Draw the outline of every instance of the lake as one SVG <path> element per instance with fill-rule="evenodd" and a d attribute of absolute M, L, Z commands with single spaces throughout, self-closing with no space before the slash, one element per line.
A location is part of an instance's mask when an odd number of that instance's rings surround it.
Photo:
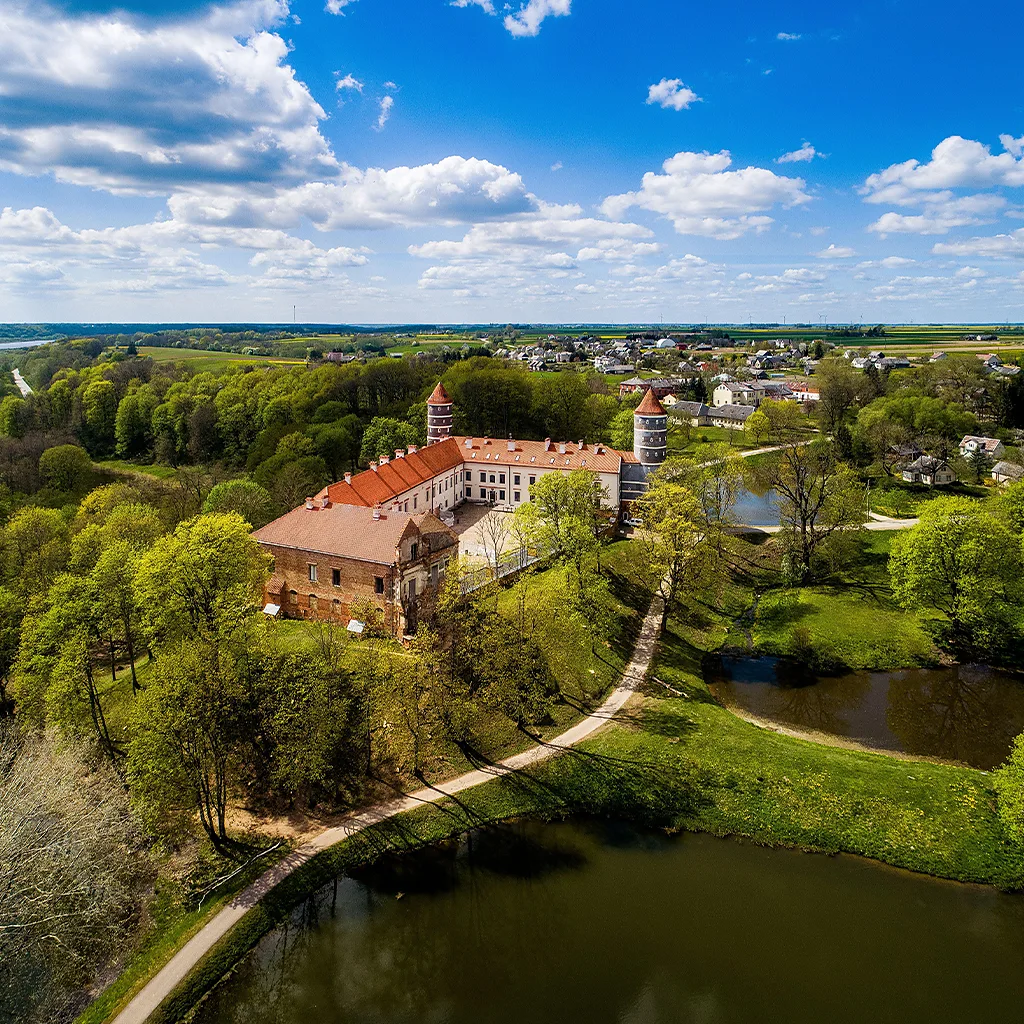
<path fill-rule="evenodd" d="M 1020 1019 L 1024 998 L 1024 899 L 984 888 L 939 882 L 850 857 L 827 858 L 692 834 L 669 838 L 620 823 L 525 824 L 477 831 L 462 841 L 386 859 L 381 865 L 328 885 L 295 910 L 287 926 L 272 932 L 201 1007 L 194 1024 L 564 1024 L 973 1024 Z"/>
<path fill-rule="evenodd" d="M 739 525 L 758 526 L 777 526 L 781 522 L 776 493 L 770 488 L 761 495 L 745 486 L 739 490 L 736 502 L 731 511 L 731 521 Z"/>
<path fill-rule="evenodd" d="M 1004 762 L 1014 736 L 1024 732 L 1024 677 L 975 664 L 936 669 L 909 669 L 891 672 L 859 672 L 836 676 L 815 676 L 799 665 L 771 657 L 721 657 L 707 660 L 704 673 L 715 695 L 725 704 L 783 725 L 824 732 L 858 741 L 868 746 L 959 761 L 986 771 Z"/>

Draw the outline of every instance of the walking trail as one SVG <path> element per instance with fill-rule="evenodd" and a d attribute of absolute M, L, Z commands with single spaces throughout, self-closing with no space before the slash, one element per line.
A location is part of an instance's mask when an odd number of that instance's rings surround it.
<path fill-rule="evenodd" d="M 572 727 L 551 740 L 489 766 L 350 815 L 338 825 L 322 832 L 303 844 L 232 899 L 207 922 L 133 998 L 114 1020 L 114 1024 L 143 1024 L 159 1005 L 228 931 L 278 884 L 317 854 L 367 828 L 425 804 L 435 804 L 450 796 L 552 758 L 588 738 L 612 720 L 642 683 L 650 666 L 660 631 L 663 602 L 661 596 L 655 596 L 645 617 L 639 637 L 621 681 L 599 708 Z"/>

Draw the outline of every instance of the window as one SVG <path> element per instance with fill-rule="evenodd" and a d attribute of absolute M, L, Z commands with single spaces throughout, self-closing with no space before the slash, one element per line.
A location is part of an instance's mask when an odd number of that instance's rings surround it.
<path fill-rule="evenodd" d="M 418 495 L 414 495 L 413 498 L 413 507 L 415 510 L 418 506 Z"/>
<path fill-rule="evenodd" d="M 486 483 L 486 474 L 482 470 L 479 474 L 479 479 L 481 483 Z"/>
<path fill-rule="evenodd" d="M 504 484 L 506 481 L 506 474 L 503 473 L 499 475 L 499 483 Z"/>
<path fill-rule="evenodd" d="M 313 563 L 308 563 L 308 577 L 310 582 L 317 582 L 317 566 Z"/>
<path fill-rule="evenodd" d="M 536 483 L 536 476 L 534 475 L 530 475 L 529 478 L 529 485 L 532 486 Z"/>
<path fill-rule="evenodd" d="M 411 556 L 412 560 L 417 559 L 418 555 L 418 543 L 414 542 L 411 545 Z"/>
<path fill-rule="evenodd" d="M 309 594 L 309 609 L 315 612 L 317 609 L 317 597 L 313 594 Z"/>
<path fill-rule="evenodd" d="M 472 497 L 472 489 L 471 487 L 467 485 L 465 491 L 465 495 L 468 499 Z"/>
<path fill-rule="evenodd" d="M 376 594 L 380 595 L 384 595 L 384 578 L 379 576 L 374 578 L 374 589 Z"/>
<path fill-rule="evenodd" d="M 513 482 L 515 486 L 519 486 L 521 482 L 520 474 L 514 474 L 513 478 Z"/>
<path fill-rule="evenodd" d="M 505 499 L 506 494 L 505 490 L 500 490 L 499 495 L 500 500 L 504 501 Z"/>
<path fill-rule="evenodd" d="M 493 474 L 490 474 L 489 483 L 493 484 L 494 482 L 495 484 L 495 474 L 491 473 Z"/>
<path fill-rule="evenodd" d="M 341 573 L 340 569 L 336 568 L 332 568 L 332 585 L 338 588 L 341 584 Z"/>
<path fill-rule="evenodd" d="M 515 490 L 514 495 L 514 501 L 518 503 L 519 502 L 521 501 L 520 492 Z"/>

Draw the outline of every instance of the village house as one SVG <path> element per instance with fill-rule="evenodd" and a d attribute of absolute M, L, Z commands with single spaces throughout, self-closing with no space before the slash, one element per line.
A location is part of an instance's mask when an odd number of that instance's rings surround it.
<path fill-rule="evenodd" d="M 717 407 L 729 405 L 750 405 L 757 408 L 763 400 L 785 401 L 794 399 L 793 393 L 788 386 L 780 383 L 757 380 L 748 381 L 723 381 L 713 391 L 713 404 Z"/>
<path fill-rule="evenodd" d="M 1005 452 L 1005 447 L 1002 442 L 995 438 L 970 435 L 965 435 L 958 446 L 961 456 L 968 458 L 980 451 L 987 457 L 994 460 L 1000 459 Z"/>
<path fill-rule="evenodd" d="M 745 424 L 747 419 L 756 411 L 755 406 L 751 405 L 730 404 L 728 405 L 714 406 L 709 409 L 708 416 L 711 425 L 728 429 L 741 429 Z"/>
<path fill-rule="evenodd" d="M 711 426 L 711 418 L 712 410 L 704 402 L 682 401 L 678 400 L 671 404 L 666 400 L 663 404 L 668 408 L 672 416 L 686 421 L 695 427 Z"/>
<path fill-rule="evenodd" d="M 931 487 L 948 485 L 955 482 L 955 475 L 947 462 L 928 455 L 923 455 L 902 469 L 902 480 L 909 483 L 920 484 Z"/>
<path fill-rule="evenodd" d="M 1006 485 L 1020 481 L 1024 476 L 1024 466 L 1006 461 L 999 461 L 992 469 L 991 474 L 993 481 L 999 485 Z"/>
<path fill-rule="evenodd" d="M 657 399 L 661 399 L 670 394 L 685 387 L 685 382 L 679 378 L 669 377 L 652 378 L 648 380 L 640 377 L 634 377 L 619 383 L 619 393 L 620 397 L 640 392 L 652 391 Z"/>

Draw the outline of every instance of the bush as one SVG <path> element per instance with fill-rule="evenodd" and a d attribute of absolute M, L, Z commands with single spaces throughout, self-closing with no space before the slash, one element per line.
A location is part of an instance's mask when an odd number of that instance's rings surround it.
<path fill-rule="evenodd" d="M 74 491 L 85 481 L 92 467 L 91 459 L 84 449 L 76 445 L 68 444 L 50 448 L 43 452 L 39 459 L 39 472 L 44 482 L 57 491 Z"/>

